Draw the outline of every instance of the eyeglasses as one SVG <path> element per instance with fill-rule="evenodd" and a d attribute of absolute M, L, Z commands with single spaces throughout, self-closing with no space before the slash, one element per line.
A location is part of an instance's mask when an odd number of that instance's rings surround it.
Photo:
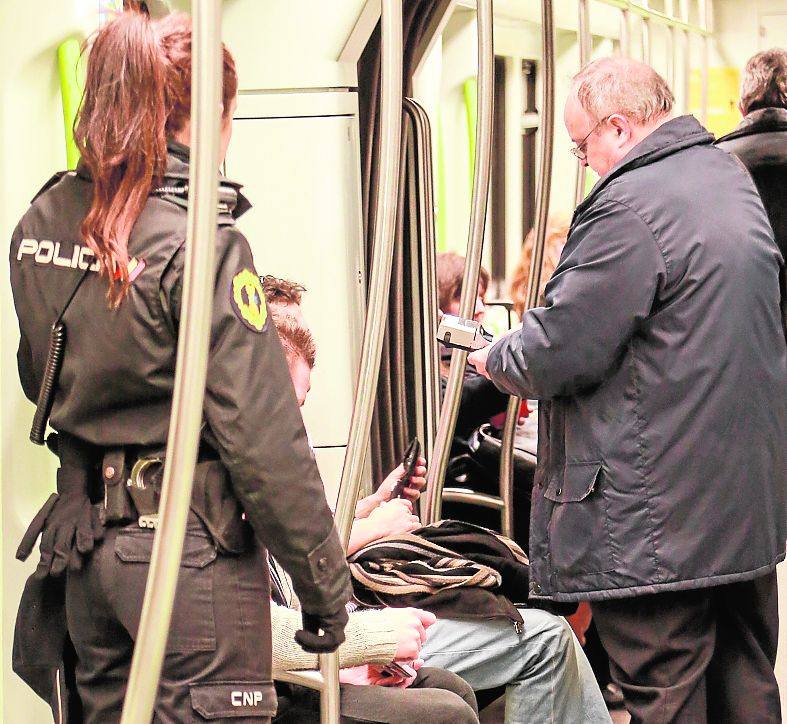
<path fill-rule="evenodd" d="M 602 124 L 608 120 L 612 116 L 607 116 L 598 121 L 598 122 L 593 128 L 577 145 L 570 149 L 571 153 L 580 160 L 583 161 L 587 159 L 587 155 L 585 149 L 585 147 L 590 137 Z"/>

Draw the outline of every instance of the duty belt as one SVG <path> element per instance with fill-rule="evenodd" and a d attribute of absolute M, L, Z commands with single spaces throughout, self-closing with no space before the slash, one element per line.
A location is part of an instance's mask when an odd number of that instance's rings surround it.
<path fill-rule="evenodd" d="M 141 528 L 157 529 L 159 517 L 160 485 L 145 482 L 145 473 L 157 464 L 163 467 L 164 461 L 163 457 L 141 457 L 134 464 L 126 484 L 126 488 L 138 513 L 138 523 Z"/>

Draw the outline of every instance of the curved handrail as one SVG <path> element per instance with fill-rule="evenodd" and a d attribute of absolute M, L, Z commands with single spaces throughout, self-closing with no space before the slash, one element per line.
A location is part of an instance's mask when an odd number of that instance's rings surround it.
<path fill-rule="evenodd" d="M 589 5 L 589 0 L 578 0 L 578 35 L 579 45 L 580 69 L 590 62 L 592 53 L 592 38 L 590 30 Z M 577 173 L 575 195 L 575 205 L 578 205 L 583 199 L 585 194 L 586 172 L 586 166 L 579 159 L 577 162 Z"/>
<path fill-rule="evenodd" d="M 412 123 L 417 171 L 417 219 L 419 231 L 419 243 L 421 278 L 420 289 L 422 297 L 420 301 L 423 335 L 424 407 L 424 449 L 427 460 L 431 459 L 435 441 L 440 407 L 439 355 L 436 339 L 437 327 L 436 235 L 435 230 L 433 177 L 433 164 L 431 144 L 431 125 L 426 110 L 413 98 L 404 98 L 404 109 Z"/>
<path fill-rule="evenodd" d="M 543 91 L 543 120 L 540 132 L 541 150 L 540 183 L 535 216 L 535 237 L 527 288 L 526 309 L 535 307 L 538 301 L 549 212 L 554 131 L 555 79 L 555 60 L 554 21 L 552 0 L 542 0 L 542 35 L 544 76 L 542 85 Z M 520 397 L 511 396 L 508 403 L 501 450 L 500 481 L 501 496 L 509 505 L 503 520 L 503 534 L 513 535 L 513 448 L 515 429 L 520 402 Z"/>
<path fill-rule="evenodd" d="M 459 313 L 464 318 L 472 317 L 477 294 L 491 170 L 492 132 L 494 85 L 493 13 L 492 0 L 477 0 L 478 51 L 478 85 L 477 118 L 473 192 L 469 232 Z M 438 520 L 441 514 L 442 490 L 459 406 L 467 355 L 466 351 L 454 350 L 442 405 L 433 455 L 430 463 L 427 492 L 424 498 L 423 519 L 426 524 Z"/>
<path fill-rule="evenodd" d="M 214 280 L 214 255 L 218 193 L 219 142 L 221 87 L 221 4 L 219 0 L 193 0 L 193 75 L 191 104 L 192 145 L 189 175 L 189 195 L 181 331 L 178 347 L 175 379 L 160 507 L 160 525 L 156 531 L 139 627 L 121 719 L 122 724 L 149 723 L 152 718 L 172 613 L 197 457 L 207 365 Z"/>

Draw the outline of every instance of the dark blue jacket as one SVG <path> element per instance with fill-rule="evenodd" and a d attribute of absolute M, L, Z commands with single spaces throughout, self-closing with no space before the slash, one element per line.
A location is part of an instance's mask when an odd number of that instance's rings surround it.
<path fill-rule="evenodd" d="M 691 116 L 669 120 L 639 144 L 601 180 L 576 210 L 559 266 L 546 288 L 546 306 L 526 312 L 522 330 L 497 343 L 490 352 L 487 369 L 500 390 L 541 400 L 539 467 L 533 494 L 530 546 L 531 595 L 561 600 L 596 600 L 718 585 L 765 575 L 784 557 L 787 532 L 785 445 L 787 441 L 787 354 L 779 307 L 779 275 L 784 263 L 754 184 L 736 159 L 712 145 L 713 138 Z"/>

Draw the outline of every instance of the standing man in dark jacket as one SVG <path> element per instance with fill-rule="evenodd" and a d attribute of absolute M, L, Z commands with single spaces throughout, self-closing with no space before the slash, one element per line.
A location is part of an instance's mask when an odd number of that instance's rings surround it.
<path fill-rule="evenodd" d="M 787 257 L 787 50 L 776 48 L 756 54 L 748 61 L 744 69 L 739 107 L 743 120 L 735 130 L 717 141 L 718 146 L 738 157 L 750 172 L 761 197 L 773 229 L 775 238 L 783 257 Z M 782 309 L 787 329 L 787 284 L 783 275 L 782 280 Z"/>
<path fill-rule="evenodd" d="M 785 440 L 787 436 L 787 352 L 779 313 L 779 276 L 784 263 L 753 182 L 735 160 L 712 145 L 713 137 L 690 116 L 672 118 L 673 97 L 664 80 L 647 65 L 627 59 L 604 59 L 587 65 L 575 78 L 564 118 L 578 157 L 602 177 L 576 211 L 559 266 L 546 288 L 546 306 L 525 313 L 522 328 L 469 358 L 503 390 L 543 401 L 530 541 L 531 595 L 561 601 L 590 600 L 594 617 L 634 722 L 772 722 L 780 720 L 778 689 L 773 670 L 778 630 L 775 565 L 785 557 L 787 510 L 785 498 Z"/>

